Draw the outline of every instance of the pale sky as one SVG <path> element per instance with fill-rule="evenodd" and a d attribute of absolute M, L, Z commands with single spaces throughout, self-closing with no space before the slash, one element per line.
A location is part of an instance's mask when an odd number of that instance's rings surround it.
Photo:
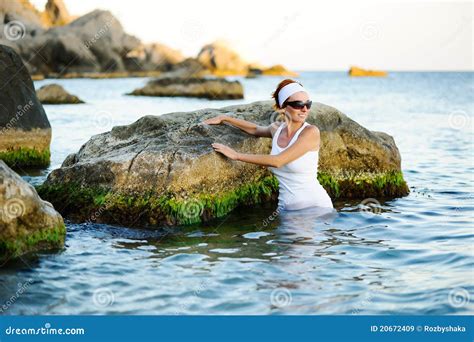
<path fill-rule="evenodd" d="M 265 65 L 282 64 L 293 70 L 347 70 L 351 64 L 371 69 L 398 70 L 473 70 L 473 1 L 444 1 L 438 2 L 418 0 L 373 1 L 259 0 L 242 0 L 231 2 L 212 0 L 182 0 L 162 1 L 140 0 L 64 0 L 72 15 L 81 15 L 98 8 L 109 10 L 119 19 L 127 32 L 136 36 L 145 42 L 159 42 L 179 50 L 186 56 L 195 56 L 203 45 L 219 39 L 227 41 L 245 60 L 259 62 Z M 47 0 L 32 0 L 36 6 L 42 10 Z"/>

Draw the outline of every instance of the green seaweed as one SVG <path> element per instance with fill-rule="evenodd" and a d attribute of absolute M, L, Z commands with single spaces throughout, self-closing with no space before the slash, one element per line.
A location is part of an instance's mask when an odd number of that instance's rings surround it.
<path fill-rule="evenodd" d="M 26 253 L 42 250 L 59 248 L 63 246 L 65 241 L 66 229 L 65 225 L 63 224 L 50 228 L 45 228 L 29 233 L 22 233 L 17 236 L 7 240 L 7 239 L 0 240 L 0 261 L 18 257 Z"/>
<path fill-rule="evenodd" d="M 172 225 L 197 223 L 226 215 L 238 206 L 253 205 L 276 199 L 278 191 L 278 182 L 275 176 L 269 175 L 258 181 L 218 193 L 203 193 L 187 198 L 179 198 L 171 193 L 155 193 L 151 192 L 138 194 L 113 192 L 103 188 L 88 188 L 74 183 L 49 185 L 44 184 L 36 188 L 41 197 L 51 202 L 60 213 L 78 221 L 90 221 L 105 222 L 132 225 L 148 225 L 167 224 Z M 346 199 L 374 197 L 379 198 L 399 197 L 408 194 L 408 188 L 403 178 L 402 172 L 393 171 L 383 173 L 331 174 L 322 172 L 318 173 L 318 179 L 322 186 L 326 189 L 333 200 L 341 198 Z"/>
<path fill-rule="evenodd" d="M 45 149 L 41 151 L 34 149 L 20 147 L 16 149 L 10 149 L 6 151 L 0 151 L 0 160 L 3 160 L 8 166 L 13 167 L 44 167 L 50 165 L 50 152 L 49 148 Z"/>

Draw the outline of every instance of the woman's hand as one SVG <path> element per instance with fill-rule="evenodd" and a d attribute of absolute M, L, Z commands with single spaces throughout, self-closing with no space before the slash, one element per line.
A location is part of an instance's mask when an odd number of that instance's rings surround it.
<path fill-rule="evenodd" d="M 238 158 L 239 153 L 227 146 L 219 143 L 213 143 L 212 146 L 216 152 L 218 152 L 222 154 L 232 160 L 237 160 Z"/>
<path fill-rule="evenodd" d="M 223 121 L 228 117 L 225 115 L 219 115 L 219 116 L 205 120 L 206 121 L 203 121 L 204 124 L 213 125 L 218 125 L 223 123 Z"/>

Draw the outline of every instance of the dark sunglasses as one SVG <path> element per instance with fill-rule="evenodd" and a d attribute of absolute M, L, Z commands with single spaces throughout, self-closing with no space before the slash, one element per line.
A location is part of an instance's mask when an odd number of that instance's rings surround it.
<path fill-rule="evenodd" d="M 306 102 L 300 101 L 295 101 L 287 102 L 287 106 L 288 105 L 295 109 L 302 109 L 306 106 L 308 110 L 311 109 L 312 103 L 312 101 L 310 100 Z"/>

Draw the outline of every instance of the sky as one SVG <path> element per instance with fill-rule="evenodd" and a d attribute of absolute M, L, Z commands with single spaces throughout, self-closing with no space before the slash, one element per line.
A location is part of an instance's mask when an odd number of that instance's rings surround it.
<path fill-rule="evenodd" d="M 202 46 L 217 40 L 225 41 L 246 60 L 267 65 L 282 64 L 291 70 L 347 70 L 352 64 L 369 69 L 396 70 L 473 70 L 473 26 L 474 20 L 473 1 L 427 1 L 423 0 L 333 1 L 302 0 L 298 1 L 280 0 L 242 0 L 231 2 L 212 0 L 193 1 L 189 0 L 155 1 L 149 0 L 64 0 L 69 12 L 74 15 L 83 15 L 97 8 L 109 10 L 118 18 L 127 32 L 148 43 L 159 42 L 181 51 L 185 56 L 196 56 Z M 31 0 L 40 10 L 47 0 Z"/>

